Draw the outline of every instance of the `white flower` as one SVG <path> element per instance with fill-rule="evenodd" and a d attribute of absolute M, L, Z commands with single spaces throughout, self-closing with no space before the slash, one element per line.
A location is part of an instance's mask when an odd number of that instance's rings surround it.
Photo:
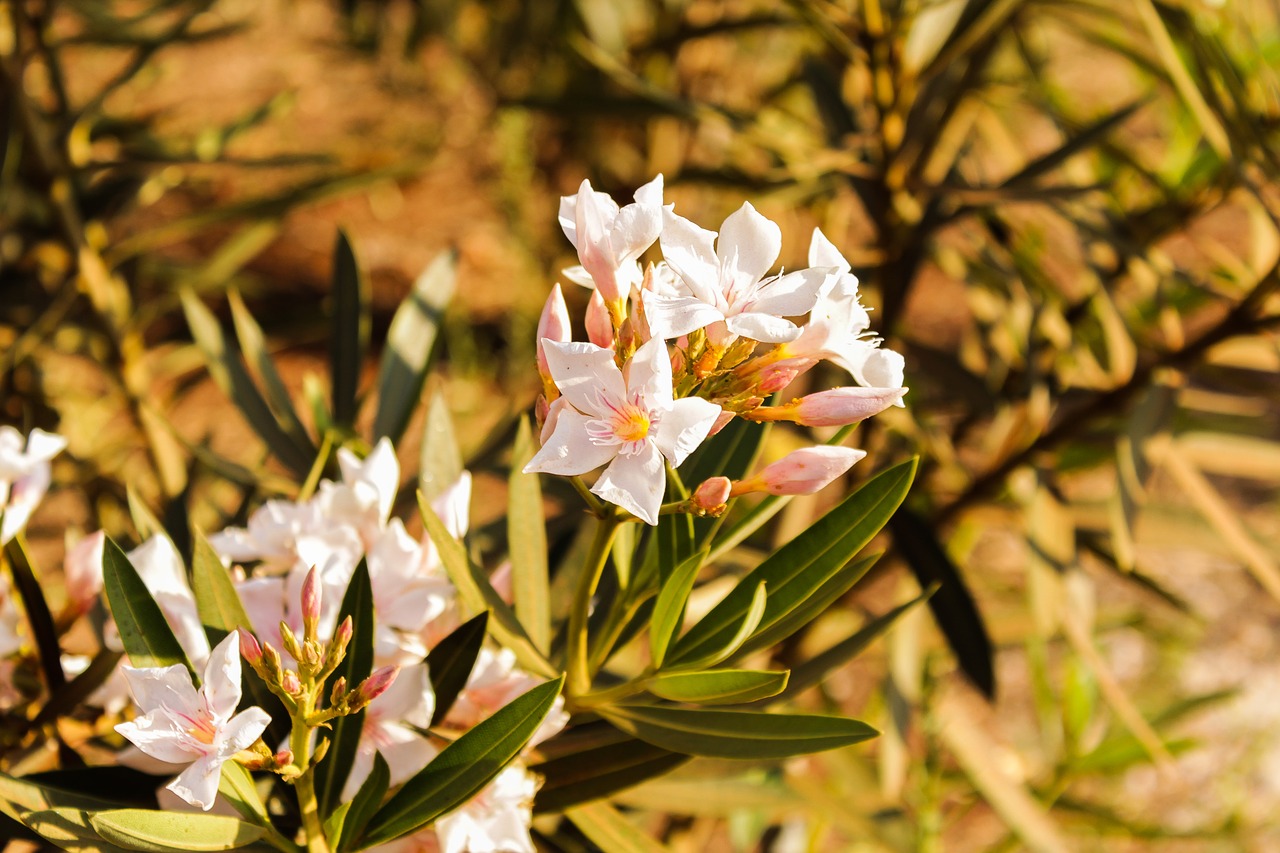
<path fill-rule="evenodd" d="M 11 426 L 0 427 L 0 515 L 0 545 L 8 542 L 24 527 L 50 485 L 51 479 L 50 460 L 65 448 L 66 441 L 63 437 L 35 428 L 27 438 Z"/>
<path fill-rule="evenodd" d="M 465 730 L 476 725 L 545 680 L 517 668 L 515 654 L 509 649 L 493 650 L 487 647 L 482 647 L 465 686 L 456 699 L 445 718 L 444 725 L 452 729 Z M 534 747 L 561 731 L 568 722 L 568 715 L 563 710 L 563 697 L 557 697 L 546 717 L 530 739 L 526 749 Z"/>
<path fill-rule="evenodd" d="M 814 267 L 832 268 L 838 275 L 819 297 L 800 336 L 780 348 L 777 358 L 827 359 L 851 373 L 859 384 L 867 387 L 893 389 L 902 387 L 904 360 L 899 353 L 879 346 L 880 340 L 869 332 L 870 319 L 867 311 L 860 303 L 857 278 L 851 274 L 851 266 L 835 247 L 819 230 L 815 228 L 809 252 L 809 263 Z M 903 405 L 900 399 L 895 405 Z"/>
<path fill-rule="evenodd" d="M 323 482 L 315 499 L 320 514 L 326 524 L 346 524 L 358 531 L 367 548 L 387 523 L 399 484 L 399 465 L 394 448 L 389 439 L 383 437 L 363 461 L 346 448 L 339 450 L 337 456 L 343 479 L 342 483 Z"/>
<path fill-rule="evenodd" d="M 426 664 L 421 663 L 402 668 L 393 683 L 367 707 L 360 742 L 341 796 L 344 801 L 351 801 L 372 770 L 375 752 L 381 754 L 390 772 L 390 785 L 395 786 L 405 782 L 423 768 L 437 755 L 438 751 L 428 738 L 417 732 L 414 727 L 424 729 L 430 726 L 435 704 Z"/>
<path fill-rule="evenodd" d="M 195 667 L 201 667 L 209 657 L 210 648 L 186 574 L 182 559 L 171 540 L 163 534 L 156 534 L 128 553 L 129 560 L 156 602 L 182 648 Z M 109 647 L 122 650 L 113 621 L 105 638 Z"/>
<path fill-rule="evenodd" d="M 428 650 L 421 636 L 429 623 L 444 614 L 454 599 L 454 587 L 437 565 L 430 564 L 428 549 L 408 535 L 400 519 L 393 519 L 368 553 L 367 560 L 376 618 L 375 660 L 378 665 L 407 665 L 423 659 Z"/>
<path fill-rule="evenodd" d="M 222 764 L 238 752 L 251 746 L 262 734 L 270 720 L 266 712 L 256 706 L 234 714 L 241 697 L 241 669 L 237 634 L 231 633 L 214 649 L 204 670 L 204 684 L 197 691 L 186 668 L 181 664 L 160 668 L 123 668 L 136 704 L 143 713 L 130 722 L 117 725 L 115 729 L 147 755 L 167 763 L 189 765 L 167 787 L 184 800 L 208 811 L 215 802 Z"/>
<path fill-rule="evenodd" d="M 576 196 L 561 197 L 559 221 L 566 236 L 577 250 L 582 265 L 565 270 L 566 278 L 589 287 L 594 285 L 607 304 L 625 300 L 633 287 L 641 284 L 642 274 L 638 259 L 656 240 L 662 228 L 663 202 L 663 178 L 660 174 L 635 192 L 635 203 L 620 208 L 608 194 L 594 191 L 587 180 L 583 181 Z"/>
<path fill-rule="evenodd" d="M 671 368 L 664 342 L 655 336 L 638 349 L 628 363 L 625 377 L 615 364 L 613 352 L 588 343 L 545 343 L 549 367 L 566 403 L 554 414 L 554 424 L 541 449 L 523 470 L 577 476 L 609 463 L 591 491 L 651 524 L 656 524 L 665 486 L 664 456 L 676 467 L 704 440 L 721 411 L 719 406 L 701 398 L 673 399 Z"/>
<path fill-rule="evenodd" d="M 483 790 L 463 806 L 436 821 L 435 828 L 443 853 L 534 853 L 535 849 L 530 836 L 533 800 L 539 786 L 538 778 L 517 763 L 506 768 Z"/>
<path fill-rule="evenodd" d="M 261 560 L 271 563 L 282 563 L 288 568 L 296 558 L 297 539 L 312 531 L 322 529 L 324 525 L 317 506 L 311 503 L 298 503 L 281 500 L 272 500 L 265 503 L 250 516 L 247 528 L 230 528 L 209 536 L 209 542 L 222 557 L 236 561 Z"/>
<path fill-rule="evenodd" d="M 809 313 L 832 271 L 824 268 L 807 269 L 763 279 L 781 252 L 781 232 L 777 225 L 757 212 L 748 202 L 725 220 L 718 235 L 666 210 L 660 242 L 666 262 L 679 277 L 683 292 L 675 296 L 644 290 L 641 295 L 650 333 L 666 340 L 723 322 L 725 333 L 713 327 L 714 337 L 742 336 L 760 342 L 779 343 L 797 338 L 801 330 L 786 318 Z"/>

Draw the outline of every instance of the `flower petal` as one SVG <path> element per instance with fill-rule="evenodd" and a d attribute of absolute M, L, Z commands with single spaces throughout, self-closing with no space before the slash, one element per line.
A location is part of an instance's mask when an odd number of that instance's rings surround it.
<path fill-rule="evenodd" d="M 779 256 L 781 248 L 781 231 L 778 225 L 762 215 L 748 202 L 744 202 L 741 208 L 726 218 L 720 230 L 717 254 L 722 266 L 726 267 L 736 285 L 758 282 L 767 273 Z"/>
<path fill-rule="evenodd" d="M 724 318 L 723 313 L 713 306 L 694 297 L 673 297 L 661 295 L 648 291 L 642 291 L 641 296 L 650 333 L 654 338 L 673 339 L 709 325 Z"/>
<path fill-rule="evenodd" d="M 625 383 L 615 362 L 613 351 L 584 342 L 574 342 L 564 343 L 544 340 L 547 361 L 556 385 L 571 404 L 582 412 L 598 416 L 602 414 L 598 411 L 597 392 L 602 391 L 609 399 L 620 400 L 625 394 Z"/>
<path fill-rule="evenodd" d="M 231 719 L 222 730 L 222 739 L 220 753 L 224 759 L 229 759 L 237 753 L 248 748 L 261 737 L 270 722 L 270 715 L 260 707 L 254 706 L 246 709 Z"/>
<path fill-rule="evenodd" d="M 194 762 L 166 787 L 182 799 L 207 811 L 212 807 L 217 794 L 220 777 L 221 760 L 212 755 L 207 755 Z"/>
<path fill-rule="evenodd" d="M 717 233 L 702 228 L 688 220 L 664 209 L 660 241 L 662 252 L 668 266 L 677 273 L 694 296 L 701 301 L 711 305 L 723 304 L 723 296 L 719 290 L 719 262 L 713 248 Z"/>
<path fill-rule="evenodd" d="M 835 246 L 819 229 L 815 228 L 812 236 L 808 254 L 808 262 L 810 267 L 836 267 L 843 273 L 848 273 L 852 267 Z"/>
<path fill-rule="evenodd" d="M 233 631 L 225 637 L 211 653 L 205 667 L 201 691 L 207 708 L 217 721 L 222 722 L 231 719 L 241 699 L 241 663 L 237 633 Z"/>
<path fill-rule="evenodd" d="M 626 378 L 628 397 L 639 394 L 645 405 L 667 409 L 672 403 L 672 379 L 670 357 L 664 342 L 661 338 L 653 337 L 636 350 L 627 364 Z"/>
<path fill-rule="evenodd" d="M 196 741 L 173 715 L 158 708 L 149 713 L 138 717 L 132 721 L 116 725 L 114 729 L 146 756 L 170 764 L 186 764 L 199 754 L 192 748 Z"/>
<path fill-rule="evenodd" d="M 809 312 L 815 307 L 821 291 L 832 277 L 830 270 L 818 268 L 800 270 L 782 275 L 763 283 L 757 290 L 749 304 L 743 306 L 743 310 L 769 314 L 781 317 L 795 317 Z"/>
<path fill-rule="evenodd" d="M 559 412 L 554 429 L 539 451 L 524 468 L 524 472 L 538 472 L 571 476 L 585 473 L 603 465 L 616 455 L 618 447 L 609 445 L 599 445 L 592 441 L 586 432 L 586 423 L 592 419 L 567 406 Z"/>
<path fill-rule="evenodd" d="M 783 343 L 796 339 L 800 334 L 801 329 L 788 320 L 765 313 L 748 312 L 728 317 L 725 322 L 730 332 L 764 343 Z"/>
<path fill-rule="evenodd" d="M 633 455 L 618 455 L 590 490 L 607 501 L 622 507 L 650 525 L 656 525 L 665 489 L 666 480 L 662 454 L 653 441 L 645 441 L 641 450 Z"/>
<path fill-rule="evenodd" d="M 204 706 L 192 683 L 190 673 L 184 665 L 176 664 L 166 667 L 137 668 L 126 665 L 121 667 L 136 705 L 146 713 L 164 706 L 193 716 Z"/>
<path fill-rule="evenodd" d="M 654 442 L 674 467 L 678 467 L 706 438 L 722 412 L 720 405 L 696 397 L 688 397 L 675 401 L 670 410 L 663 415 L 656 433 L 653 438 Z"/>
<path fill-rule="evenodd" d="M 635 260 L 656 241 L 662 228 L 662 206 L 653 206 L 635 203 L 623 207 L 614 221 L 610 230 L 609 241 L 614 253 L 615 266 L 619 267 Z"/>
<path fill-rule="evenodd" d="M 664 178 L 660 172 L 652 180 L 638 188 L 634 194 L 634 201 L 642 205 L 659 207 L 663 207 Z"/>

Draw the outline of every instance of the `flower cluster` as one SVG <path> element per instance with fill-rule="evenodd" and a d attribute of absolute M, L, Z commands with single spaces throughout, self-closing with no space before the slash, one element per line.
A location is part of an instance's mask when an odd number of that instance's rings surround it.
<path fill-rule="evenodd" d="M 678 467 L 693 450 L 735 416 L 755 421 L 788 421 L 811 427 L 854 424 L 902 401 L 903 358 L 873 337 L 850 265 L 820 230 L 813 233 L 807 269 L 770 274 L 781 250 L 781 229 L 746 203 L 724 221 L 718 234 L 695 225 L 664 204 L 661 175 L 635 192 L 635 201 L 622 207 L 584 181 L 576 195 L 561 199 L 560 223 L 582 264 L 564 271 L 568 279 L 594 289 L 583 320 L 589 342 L 573 342 L 568 307 L 558 286 L 553 289 L 539 322 L 537 362 L 542 379 L 542 448 L 524 469 L 573 477 L 604 467 L 590 491 L 648 524 L 656 524 L 666 486 L 666 466 Z M 794 494 L 815 491 L 861 459 L 860 450 L 813 448 L 736 484 L 709 482 L 689 509 L 698 513 L 715 512 L 728 497 L 751 491 Z M 812 393 L 779 405 L 767 405 L 766 399 L 824 359 L 849 372 L 855 384 Z M 638 259 L 657 242 L 664 259 L 643 269 Z"/>

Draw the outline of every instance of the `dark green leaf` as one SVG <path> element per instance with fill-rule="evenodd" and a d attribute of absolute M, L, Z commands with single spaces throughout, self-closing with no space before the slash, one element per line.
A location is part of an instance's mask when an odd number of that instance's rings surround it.
<path fill-rule="evenodd" d="M 375 627 L 372 590 L 366 562 L 362 559 L 355 571 L 345 593 L 339 610 L 338 624 L 349 615 L 352 619 L 353 635 L 344 659 L 331 678 L 345 677 L 350 690 L 370 675 L 373 668 Z M 336 808 L 356 754 L 366 710 L 334 719 L 328 753 L 315 770 L 317 799 L 322 817 L 327 816 Z"/>
<path fill-rule="evenodd" d="M 543 776 L 545 780 L 537 795 L 534 806 L 536 812 L 558 812 L 578 804 L 604 798 L 652 778 L 663 775 L 688 761 L 687 755 L 672 752 L 615 731 L 620 741 L 599 746 L 587 751 L 561 756 L 534 766 L 530 769 Z"/>
<path fill-rule="evenodd" d="M 524 473 L 523 467 L 535 454 L 537 448 L 528 419 L 522 417 L 513 450 L 508 493 L 508 539 L 515 613 L 536 648 L 544 654 L 549 651 L 551 630 L 547 546 L 541 488 L 538 473 Z"/>
<path fill-rule="evenodd" d="M 390 771 L 387 763 L 380 753 L 375 752 L 373 768 L 368 778 L 362 784 L 348 809 L 334 848 L 340 853 L 354 848 L 365 828 L 380 806 L 389 786 Z"/>
<path fill-rule="evenodd" d="M 228 300 L 239 345 L 249 370 L 265 392 L 266 401 L 277 420 L 293 442 L 314 457 L 317 450 L 299 417 L 287 389 L 266 349 L 265 339 L 261 328 L 248 310 L 237 292 L 233 290 L 228 292 Z"/>
<path fill-rule="evenodd" d="M 655 603 L 650 624 L 651 661 L 655 669 L 661 669 L 668 648 L 680 629 L 688 599 L 703 561 L 708 554 L 705 550 L 680 563 L 662 585 Z"/>
<path fill-rule="evenodd" d="M 535 732 L 552 706 L 563 684 L 562 677 L 535 687 L 468 731 L 447 747 L 425 768 L 403 785 L 398 793 L 375 814 L 361 843 L 366 848 L 412 833 L 469 800 L 489 783 L 522 749 Z"/>
<path fill-rule="evenodd" d="M 155 535 L 168 535 L 162 524 L 131 484 L 126 484 L 126 498 L 132 521 L 140 539 L 145 540 Z"/>
<path fill-rule="evenodd" d="M 489 615 L 489 611 L 483 611 L 460 626 L 436 644 L 426 658 L 429 675 L 435 697 L 435 707 L 432 720 L 434 726 L 444 719 L 468 680 L 483 643 Z"/>
<path fill-rule="evenodd" d="M 350 428 L 354 425 L 358 406 L 358 386 L 368 342 L 370 322 L 367 288 L 359 269 L 350 243 L 345 233 L 340 230 L 336 237 L 333 255 L 332 290 L 332 329 L 330 341 L 332 388 L 332 412 L 334 423 L 340 427 Z"/>
<path fill-rule="evenodd" d="M 123 645 L 132 665 L 136 667 L 164 667 L 180 663 L 190 670 L 194 680 L 197 676 L 183 649 L 175 637 L 162 612 L 125 554 L 110 537 L 106 537 L 103 555 L 104 590 Z"/>
<path fill-rule="evenodd" d="M 433 347 L 437 339 L 444 312 L 456 289 L 456 252 L 448 251 L 438 256 L 417 279 L 409 295 L 397 310 L 391 322 L 380 364 L 378 405 L 373 428 L 375 441 L 384 436 L 396 442 L 400 439 L 419 401 Z"/>
<path fill-rule="evenodd" d="M 936 533 L 927 521 L 909 510 L 902 510 L 892 519 L 891 528 L 896 546 L 905 559 L 922 588 L 937 585 L 937 591 L 929 600 L 928 604 L 940 629 L 966 677 L 989 699 L 994 699 L 996 687 L 993 659 L 994 650 L 984 623 L 973 599 L 955 566 L 938 540 Z"/>
<path fill-rule="evenodd" d="M 61 665 L 61 653 L 56 627 L 29 556 L 26 550 L 24 537 L 18 534 L 6 544 L 5 553 L 14 585 L 22 601 L 24 611 L 34 639 L 41 669 L 48 689 L 51 694 L 62 689 L 67 681 Z"/>
<path fill-rule="evenodd" d="M 758 712 L 638 706 L 611 706 L 598 712 L 608 721 L 629 734 L 670 751 L 706 757 L 766 760 L 777 759 L 827 750 L 861 742 L 878 735 L 877 731 L 860 721 L 834 716 L 762 713 Z"/>
<path fill-rule="evenodd" d="M 840 572 L 847 562 L 877 534 L 905 498 L 915 472 L 917 460 L 913 459 L 882 472 L 745 576 L 732 591 L 677 643 L 670 656 L 671 664 L 702 659 L 723 647 L 740 626 L 761 583 L 767 583 L 768 598 L 761 624 L 770 626 L 789 613 Z"/>
<path fill-rule="evenodd" d="M 644 685 L 649 692 L 661 698 L 677 702 L 705 705 L 739 704 L 774 696 L 786 687 L 789 675 L 788 671 L 722 670 L 668 673 L 655 676 Z"/>

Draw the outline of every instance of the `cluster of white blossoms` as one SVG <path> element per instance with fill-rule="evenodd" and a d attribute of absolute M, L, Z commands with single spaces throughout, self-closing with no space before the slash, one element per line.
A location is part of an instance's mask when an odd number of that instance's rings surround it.
<path fill-rule="evenodd" d="M 605 467 L 590 491 L 650 524 L 656 524 L 666 486 L 666 466 L 678 467 L 702 442 L 734 417 L 823 427 L 856 423 L 902 401 L 903 358 L 873 337 L 849 262 L 816 228 L 810 244 L 808 269 L 770 274 L 781 250 L 781 229 L 746 203 L 724 221 L 718 234 L 695 225 L 664 204 L 661 174 L 635 192 L 635 202 L 621 207 L 584 181 L 576 195 L 562 198 L 559 221 L 582 264 L 564 271 L 568 279 L 594 289 L 582 322 L 589 342 L 573 342 L 568 309 L 558 284 L 548 298 L 538 329 L 538 365 L 543 381 L 541 449 L 524 470 L 575 477 Z M 751 491 L 794 494 L 813 492 L 844 472 L 864 454 L 856 449 L 827 447 L 782 460 L 749 480 L 706 483 L 692 509 L 717 512 L 729 496 Z M 775 406 L 765 400 L 825 358 L 848 372 L 856 384 L 821 391 Z M 639 258 L 657 242 L 664 260 L 642 269 Z"/>

